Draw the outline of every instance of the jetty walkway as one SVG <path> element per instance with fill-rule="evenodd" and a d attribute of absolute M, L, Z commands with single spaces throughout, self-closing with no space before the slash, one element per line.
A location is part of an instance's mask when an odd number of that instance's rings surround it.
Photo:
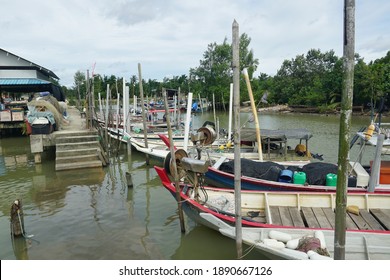
<path fill-rule="evenodd" d="M 82 168 L 101 167 L 107 164 L 108 162 L 99 141 L 99 137 L 96 129 L 92 128 L 88 129 L 86 118 L 83 118 L 79 110 L 74 107 L 67 107 L 67 119 L 62 122 L 60 129 L 49 134 L 30 134 L 30 141 L 31 151 L 34 155 L 35 163 L 42 163 L 42 153 L 50 147 L 55 148 L 56 160 L 55 158 L 56 171 L 61 170 L 77 169 Z"/>

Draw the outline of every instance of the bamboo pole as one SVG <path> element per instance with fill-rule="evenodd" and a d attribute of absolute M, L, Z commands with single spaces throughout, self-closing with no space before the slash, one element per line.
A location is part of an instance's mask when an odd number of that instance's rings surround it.
<path fill-rule="evenodd" d="M 122 79 L 123 84 L 122 82 L 123 100 L 123 104 L 122 109 L 123 107 L 123 114 L 122 112 L 123 118 L 123 135 L 124 137 L 124 132 L 128 131 L 127 130 L 127 124 L 128 106 L 128 98 L 126 94 L 126 82 L 124 76 Z"/>
<path fill-rule="evenodd" d="M 116 117 L 116 129 L 118 137 L 116 138 L 119 138 L 119 124 L 121 119 L 120 116 L 120 95 L 118 91 L 117 93 L 117 100 Z"/>
<path fill-rule="evenodd" d="M 110 88 L 109 84 L 107 84 L 106 101 L 106 107 L 104 120 L 105 124 L 105 129 L 107 132 L 108 126 L 108 122 L 109 110 L 110 92 Z M 106 140 L 107 142 L 107 139 Z"/>
<path fill-rule="evenodd" d="M 92 124 L 91 116 L 92 118 L 91 109 L 91 100 L 89 75 L 89 70 L 87 70 L 86 77 L 86 99 L 87 103 L 88 103 L 86 107 L 87 111 L 86 113 L 87 119 L 87 128 L 91 130 Z"/>
<path fill-rule="evenodd" d="M 235 19 L 232 26 L 232 38 L 233 36 L 232 44 L 233 62 L 232 60 L 233 74 L 233 92 L 234 124 L 234 144 L 235 142 L 234 151 L 234 179 L 235 201 L 235 220 L 236 218 L 235 227 L 236 239 L 237 257 L 239 260 L 242 256 L 242 228 L 241 205 L 241 170 L 240 141 L 241 143 L 240 134 L 240 99 L 239 101 L 240 93 L 240 76 L 239 53 L 239 26 Z"/>
<path fill-rule="evenodd" d="M 181 115 L 180 105 L 181 95 L 181 90 L 179 86 L 178 90 L 177 107 L 178 112 L 177 113 L 177 118 L 176 123 L 177 129 L 180 129 L 181 121 L 180 123 Z"/>
<path fill-rule="evenodd" d="M 183 147 L 186 152 L 188 149 L 189 134 L 191 118 L 191 113 L 192 103 L 193 93 L 191 92 L 188 93 L 187 104 L 187 108 L 185 125 L 184 132 L 184 142 Z"/>
<path fill-rule="evenodd" d="M 262 148 L 260 131 L 260 127 L 258 118 L 257 113 L 256 106 L 254 100 L 253 94 L 249 78 L 248 72 L 246 68 L 244 68 L 243 71 L 244 76 L 247 86 L 250 99 L 251 107 L 255 122 L 256 134 L 256 136 L 258 144 L 258 148 L 259 160 L 263 162 Z"/>
<path fill-rule="evenodd" d="M 216 124 L 217 121 L 216 116 L 215 100 L 215 95 L 213 92 L 213 104 L 212 102 L 213 106 L 213 110 L 214 122 Z M 219 136 L 219 133 L 218 134 Z"/>
<path fill-rule="evenodd" d="M 99 114 L 100 118 L 103 118 L 102 103 L 101 96 L 100 92 L 98 92 L 98 96 L 99 108 Z"/>
<path fill-rule="evenodd" d="M 139 83 L 141 102 L 142 112 L 144 136 L 145 148 L 148 148 L 147 131 L 146 119 L 146 115 L 144 103 L 144 95 L 142 81 L 141 65 L 142 64 L 138 63 Z M 146 164 L 149 165 L 149 156 L 146 152 L 145 154 L 146 160 Z"/>
<path fill-rule="evenodd" d="M 137 97 L 135 94 L 133 97 L 133 102 L 134 110 L 133 115 L 135 116 L 137 113 Z"/>
<path fill-rule="evenodd" d="M 163 89 L 163 93 L 165 108 L 166 119 L 169 138 L 170 144 L 171 163 L 173 168 L 173 176 L 175 181 L 176 199 L 177 200 L 179 216 L 181 231 L 183 233 L 185 232 L 184 215 L 183 215 L 181 199 L 180 192 L 179 180 L 175 155 L 175 149 L 173 141 L 171 125 L 170 120 L 169 108 L 166 91 L 167 90 Z"/>
<path fill-rule="evenodd" d="M 336 197 L 335 229 L 334 244 L 334 259 L 341 260 L 345 259 L 345 251 L 346 235 L 345 231 L 346 227 L 346 216 L 347 194 L 348 175 L 349 155 L 349 138 L 351 127 L 352 106 L 353 96 L 354 61 L 354 45 L 355 19 L 354 15 L 355 11 L 355 0 L 344 0 L 344 47 L 343 51 L 344 55 L 343 69 L 344 67 L 341 110 L 340 119 L 339 144 L 338 167 L 338 171 Z"/>
<path fill-rule="evenodd" d="M 130 108 L 130 90 L 129 86 L 126 86 L 125 92 L 126 94 L 126 119 L 125 117 L 126 125 L 126 130 L 129 134 L 131 130 L 131 125 Z"/>
<path fill-rule="evenodd" d="M 231 83 L 230 86 L 229 104 L 229 116 L 228 133 L 228 142 L 231 142 L 232 130 L 232 116 L 233 98 L 233 83 Z"/>
<path fill-rule="evenodd" d="M 198 106 L 200 106 L 201 112 L 203 115 L 203 106 L 200 94 L 198 94 L 199 102 L 198 101 Z"/>

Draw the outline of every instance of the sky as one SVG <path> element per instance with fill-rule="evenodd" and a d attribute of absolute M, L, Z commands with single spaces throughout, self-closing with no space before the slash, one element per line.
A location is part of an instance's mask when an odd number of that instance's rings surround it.
<path fill-rule="evenodd" d="M 159 0 L 0 0 L 2 14 L 0 18 L 0 47 L 14 54 L 53 71 L 60 79 L 60 84 L 69 87 L 74 86 L 74 74 L 78 71 L 94 73 L 101 75 L 123 77 L 127 80 L 134 75 L 138 76 L 138 64 L 141 65 L 142 78 L 160 81 L 165 77 L 188 75 L 190 68 L 198 67 L 209 43 L 223 44 L 225 37 L 230 44 L 232 40 L 232 25 L 235 19 L 239 26 L 239 34 L 245 33 L 252 39 L 249 47 L 259 61 L 258 69 L 255 74 L 264 73 L 273 76 L 281 66 L 284 60 L 290 60 L 299 55 L 305 55 L 311 49 L 320 49 L 323 53 L 332 50 L 341 58 L 343 54 L 343 20 L 344 0 L 338 0 Z M 355 0 L 355 52 L 361 56 L 366 63 L 385 56 L 390 49 L 390 0 Z"/>

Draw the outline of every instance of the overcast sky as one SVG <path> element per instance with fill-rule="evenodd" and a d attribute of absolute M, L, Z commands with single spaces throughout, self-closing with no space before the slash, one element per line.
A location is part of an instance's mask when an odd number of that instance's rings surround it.
<path fill-rule="evenodd" d="M 75 72 L 79 70 L 85 72 L 95 64 L 94 72 L 103 75 L 112 75 L 128 78 L 133 75 L 138 75 L 138 63 L 141 63 L 143 78 L 161 80 L 165 77 L 188 75 L 190 68 L 198 67 L 208 44 L 215 42 L 221 44 L 226 37 L 231 44 L 233 20 L 238 21 L 240 34 L 245 33 L 252 39 L 250 46 L 259 62 L 257 74 L 261 72 L 274 76 L 285 59 L 289 60 L 312 49 L 320 49 L 323 53 L 333 49 L 338 57 L 342 57 L 343 16 L 344 0 L 160 0 L 0 0 L 1 7 L 0 26 L 0 40 L 1 48 L 53 71 L 59 78 L 62 85 L 73 86 Z M 356 0 L 356 27 L 355 50 L 367 62 L 383 57 L 390 49 L 390 0 Z"/>

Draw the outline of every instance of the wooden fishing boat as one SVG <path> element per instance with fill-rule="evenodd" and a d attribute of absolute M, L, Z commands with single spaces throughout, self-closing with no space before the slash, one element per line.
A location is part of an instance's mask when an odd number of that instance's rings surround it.
<path fill-rule="evenodd" d="M 271 259 L 306 260 L 310 259 L 315 260 L 332 260 L 334 255 L 334 230 L 309 228 L 305 229 L 275 227 L 275 228 L 244 228 L 242 230 L 242 239 L 243 243 L 260 252 L 265 256 Z M 346 231 L 345 260 L 390 260 L 390 234 L 379 231 L 374 232 L 358 231 Z M 210 223 L 217 227 L 222 235 L 235 239 L 236 237 L 236 228 L 224 222 L 220 219 L 213 215 L 208 213 L 200 213 L 200 217 L 204 220 L 204 223 Z M 315 251 L 321 250 L 322 255 Z"/>
<path fill-rule="evenodd" d="M 296 191 L 319 192 L 336 192 L 336 184 L 337 165 L 329 163 L 317 162 L 289 161 L 291 162 L 261 162 L 245 159 L 241 159 L 242 172 L 241 181 L 241 189 L 246 190 L 281 191 Z M 205 180 L 207 184 L 217 187 L 228 188 L 234 188 L 234 161 L 228 161 L 223 157 L 212 166 L 210 166 L 205 174 Z M 350 176 L 348 192 L 367 192 L 370 176 L 366 169 L 358 162 L 350 162 Z M 375 187 L 375 192 L 381 192 L 390 193 L 390 184 L 380 184 Z"/>
<path fill-rule="evenodd" d="M 111 137 L 119 140 L 126 143 L 130 140 L 132 146 L 137 145 L 141 147 L 145 147 L 145 137 L 143 132 L 130 132 L 130 133 L 126 131 L 121 128 L 115 129 L 117 128 L 108 128 L 108 132 Z M 165 148 L 161 146 L 163 143 L 159 135 L 167 135 L 167 131 L 156 131 L 152 130 L 147 132 L 147 136 L 148 146 L 152 147 Z M 183 143 L 185 137 L 183 131 L 176 131 L 172 136 L 173 140 L 178 143 Z M 166 144 L 165 147 L 166 149 Z"/>
<path fill-rule="evenodd" d="M 329 192 L 271 192 L 242 190 L 241 195 L 241 201 L 242 223 L 243 227 L 262 228 L 279 230 L 286 229 L 333 231 L 335 226 L 335 220 L 336 194 Z M 179 185 L 182 208 L 188 216 L 196 222 L 219 231 L 221 227 L 203 218 L 201 213 L 207 213 L 214 216 L 230 226 L 235 225 L 235 207 L 234 190 L 204 186 L 193 182 L 202 182 L 198 175 L 208 168 L 193 159 L 180 159 L 182 168 L 179 172 L 180 178 L 189 177 Z M 349 193 L 347 203 L 347 232 L 360 232 L 366 235 L 376 234 L 386 236 L 385 243 L 390 233 L 390 194 L 382 193 Z M 154 166 L 165 188 L 176 198 L 176 187 L 167 171 L 170 167 L 161 168 Z M 185 176 L 183 170 L 187 172 Z"/>
<path fill-rule="evenodd" d="M 274 130 L 264 129 L 262 132 L 262 142 L 265 148 L 263 153 L 264 157 L 267 161 L 273 160 L 285 165 L 302 165 L 310 162 L 311 156 L 304 154 L 298 156 L 295 151 L 290 149 L 287 142 L 293 140 L 306 141 L 305 150 L 308 146 L 308 140 L 312 137 L 311 133 L 304 129 Z M 189 140 L 188 147 L 192 149 L 187 150 L 191 156 L 198 159 L 200 158 L 212 162 L 216 162 L 222 157 L 230 160 L 234 159 L 234 147 L 228 139 L 221 136 L 209 141 L 207 145 L 203 145 L 196 147 L 193 142 Z M 246 129 L 243 133 L 245 136 L 240 145 L 241 152 L 240 154 L 241 158 L 253 160 L 259 160 L 258 146 L 256 140 L 255 131 L 252 129 Z M 164 160 L 169 151 L 169 144 L 165 140 L 166 146 L 159 143 L 150 143 L 146 149 L 142 139 L 138 141 L 132 141 L 133 146 L 139 151 L 159 159 Z M 173 139 L 174 145 L 178 148 L 183 148 L 184 142 L 179 139 L 176 141 L 173 134 Z M 206 131 L 206 135 L 210 136 L 212 134 L 216 134 L 215 132 L 211 133 Z"/>

